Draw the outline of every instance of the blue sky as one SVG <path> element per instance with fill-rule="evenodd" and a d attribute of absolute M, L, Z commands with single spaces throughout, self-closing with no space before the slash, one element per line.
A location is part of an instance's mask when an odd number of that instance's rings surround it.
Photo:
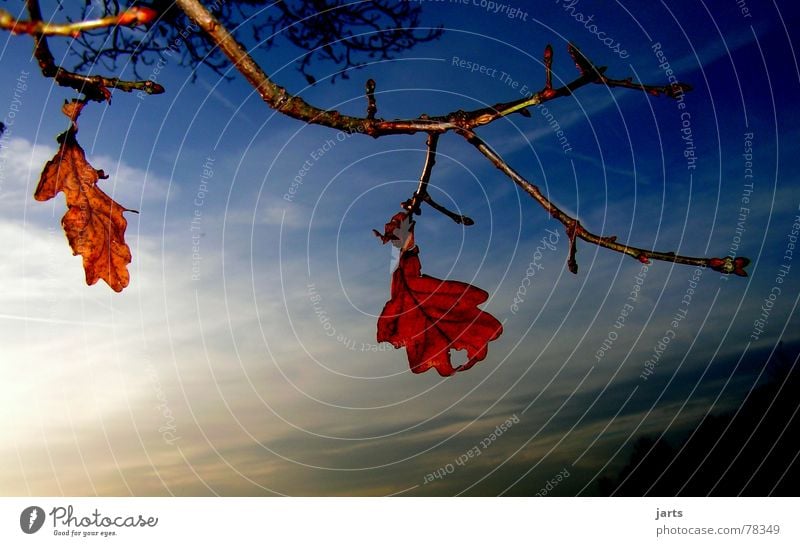
<path fill-rule="evenodd" d="M 746 280 L 656 261 L 642 278 L 641 263 L 618 254 L 579 243 L 577 277 L 567 271 L 564 230 L 460 137 L 443 135 L 430 189 L 435 200 L 476 220 L 466 229 L 427 208 L 416 224 L 423 273 L 475 283 L 491 294 L 484 308 L 505 324 L 484 362 L 452 378 L 410 374 L 404 351 L 375 343 L 375 321 L 388 296 L 393 253 L 373 235 L 414 191 L 424 158 L 424 135 L 370 138 L 303 124 L 271 112 L 235 72 L 229 82 L 202 68 L 196 74 L 169 62 L 157 75 L 167 94 L 143 99 L 115 91 L 111 105 L 89 105 L 80 119 L 79 139 L 93 165 L 111 175 L 102 185 L 118 202 L 141 213 L 128 215 L 132 284 L 118 295 L 102 283 L 85 287 L 79 258 L 72 256 L 60 226 L 63 197 L 41 204 L 31 198 L 41 168 L 56 150 L 55 136 L 66 127 L 59 105 L 73 94 L 38 75 L 28 38 L 2 35 L 0 113 L 16 111 L 3 141 L 0 187 L 0 238 L 6 255 L 0 266 L 0 361 L 5 379 L 0 481 L 3 494 L 201 495 L 534 494 L 564 468 L 571 474 L 552 494 L 596 494 L 596 477 L 619 471 L 639 434 L 679 438 L 705 415 L 737 407 L 750 389 L 765 377 L 764 361 L 780 340 L 796 348 L 799 265 L 784 260 L 793 224 L 800 212 L 798 127 L 797 11 L 790 2 L 750 4 L 745 14 L 736 2 L 613 3 L 581 1 L 507 4 L 523 11 L 514 19 L 472 3 L 422 2 L 424 24 L 446 28 L 442 38 L 389 61 L 373 63 L 331 86 L 324 77 L 336 67 L 314 66 L 319 83 L 309 87 L 292 66 L 299 52 L 286 44 L 253 54 L 275 80 L 315 105 L 361 116 L 365 110 L 363 81 L 376 79 L 379 117 L 398 118 L 476 108 L 543 86 L 541 54 L 546 43 L 554 44 L 556 82 L 576 76 L 565 43 L 571 41 L 612 76 L 665 84 L 656 42 L 679 79 L 694 85 L 682 111 L 672 99 L 595 85 L 531 111 L 532 118 L 510 117 L 478 131 L 507 161 L 589 229 L 640 246 L 692 255 L 725 256 L 734 242 L 743 194 L 749 198 L 738 254 L 752 258 Z M 792 263 L 758 341 L 750 336 L 783 263 Z M 684 154 L 682 114 L 687 112 L 697 159 L 693 169 Z M 667 330 L 674 332 L 647 381 L 639 377 Z M 540 265 L 515 314 L 510 307 L 532 261 Z M 623 58 L 575 17 L 585 15 L 628 54 Z M 548 121 L 557 120 L 571 148 L 565 153 Z M 745 140 L 752 140 L 752 179 L 745 178 Z M 548 229 L 560 233 L 554 249 L 540 249 Z M 480 455 L 459 466 L 454 461 L 483 443 Z M 303 165 L 308 165 L 291 200 L 284 198 Z M 487 67 L 483 74 L 457 66 L 461 59 Z M 511 418 L 511 428 L 486 444 L 490 433 Z M 27 72 L 26 88 L 15 101 L 16 79 Z M 596 354 L 611 332 L 618 334 L 600 359 Z M 454 470 L 432 481 L 427 477 L 449 464 Z M 623 309 L 630 312 L 623 328 L 613 327 Z M 628 301 L 639 273 L 641 287 L 635 302 Z M 679 309 L 687 310 L 678 327 L 670 325 Z"/>

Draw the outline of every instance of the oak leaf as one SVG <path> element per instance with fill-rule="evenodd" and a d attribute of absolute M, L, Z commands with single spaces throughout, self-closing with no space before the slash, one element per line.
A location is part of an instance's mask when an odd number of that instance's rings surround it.
<path fill-rule="evenodd" d="M 405 345 L 411 372 L 422 373 L 433 367 L 444 377 L 470 368 L 487 356 L 489 342 L 500 337 L 503 327 L 496 318 L 476 306 L 488 300 L 488 295 L 484 290 L 460 281 L 442 280 L 421 273 L 418 246 L 411 249 L 403 251 L 392 279 L 391 298 L 386 304 L 378 321 L 377 342 L 391 342 L 396 349 Z M 454 368 L 451 362 L 450 350 L 467 350 L 467 362 Z"/>
<path fill-rule="evenodd" d="M 93 285 L 101 278 L 115 291 L 120 292 L 129 284 L 127 265 L 131 262 L 131 252 L 124 239 L 127 222 L 122 213 L 128 210 L 117 203 L 97 187 L 98 180 L 107 177 L 102 170 L 96 170 L 87 161 L 83 150 L 76 140 L 77 127 L 76 120 L 82 107 L 82 102 L 66 103 L 62 111 L 73 121 L 71 128 L 58 136 L 59 150 L 43 169 L 34 197 L 38 201 L 47 201 L 62 191 L 65 195 L 68 209 L 61 222 L 74 255 L 82 255 L 87 285 Z"/>

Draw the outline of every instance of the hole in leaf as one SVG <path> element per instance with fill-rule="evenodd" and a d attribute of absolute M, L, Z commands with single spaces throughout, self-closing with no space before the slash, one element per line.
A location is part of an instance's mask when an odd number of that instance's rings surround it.
<path fill-rule="evenodd" d="M 451 363 L 454 368 L 456 368 L 467 363 L 468 359 L 467 350 L 451 350 Z"/>

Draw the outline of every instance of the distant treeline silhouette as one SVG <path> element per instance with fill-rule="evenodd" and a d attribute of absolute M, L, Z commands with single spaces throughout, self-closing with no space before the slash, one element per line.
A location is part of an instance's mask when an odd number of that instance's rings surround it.
<path fill-rule="evenodd" d="M 800 490 L 800 414 L 800 355 L 795 350 L 793 359 L 787 356 L 783 344 L 779 344 L 765 372 L 771 379 L 753 390 L 738 410 L 718 415 L 710 414 L 700 422 L 681 444 L 673 447 L 667 440 L 644 436 L 636 439 L 629 461 L 616 477 L 602 477 L 598 483 L 601 495 L 632 496 L 769 496 L 796 496 Z"/>

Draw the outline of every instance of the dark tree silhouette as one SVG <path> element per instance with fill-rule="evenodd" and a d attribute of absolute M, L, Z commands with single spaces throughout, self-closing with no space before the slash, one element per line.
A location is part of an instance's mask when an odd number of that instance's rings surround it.
<path fill-rule="evenodd" d="M 797 439 L 800 434 L 800 420 L 796 394 L 800 388 L 800 353 L 792 359 L 786 355 L 783 345 L 779 345 L 773 357 L 766 365 L 772 377 L 768 381 L 751 392 L 736 411 L 706 417 L 691 431 L 686 439 L 674 448 L 664 438 L 641 437 L 635 441 L 629 461 L 617 476 L 604 478 L 599 481 L 600 493 L 604 495 L 639 496 L 645 495 L 656 496 L 796 496 L 800 487 L 800 462 L 798 458 Z"/>

